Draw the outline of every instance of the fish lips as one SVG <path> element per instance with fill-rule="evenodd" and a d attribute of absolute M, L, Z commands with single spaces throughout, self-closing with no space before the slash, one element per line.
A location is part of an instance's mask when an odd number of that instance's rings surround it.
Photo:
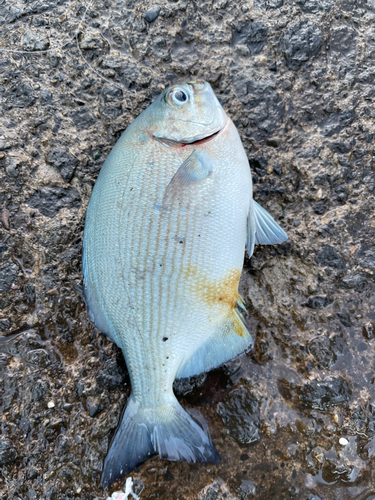
<path fill-rule="evenodd" d="M 153 137 L 159 142 L 164 145 L 170 147 L 177 146 L 198 145 L 209 141 L 213 139 L 219 135 L 223 130 L 227 124 L 226 124 L 208 135 L 198 135 L 191 138 L 187 138 L 179 141 L 159 136 L 154 135 Z"/>

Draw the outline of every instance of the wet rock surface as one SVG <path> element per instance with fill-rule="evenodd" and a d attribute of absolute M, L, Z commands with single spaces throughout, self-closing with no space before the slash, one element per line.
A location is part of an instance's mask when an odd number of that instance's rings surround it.
<path fill-rule="evenodd" d="M 255 199 L 273 215 L 290 236 L 285 244 L 274 247 L 257 247 L 251 260 L 246 260 L 240 288 L 247 310 L 246 321 L 255 341 L 254 350 L 208 374 L 174 384 L 183 407 L 205 416 L 223 463 L 216 465 L 170 463 L 153 456 L 132 473 L 140 498 L 186 499 L 331 500 L 374 498 L 375 418 L 374 359 L 375 340 L 375 218 L 374 214 L 375 108 L 375 3 L 371 0 L 343 0 L 163 1 L 158 2 L 99 0 L 86 4 L 67 0 L 0 1 L 0 181 L 0 499 L 101 500 L 108 498 L 99 485 L 103 462 L 129 394 L 129 380 L 121 352 L 89 322 L 82 299 L 81 254 L 84 217 L 91 191 L 104 160 L 122 132 L 169 83 L 202 78 L 210 82 L 222 104 L 238 128 L 253 171 Z M 111 491 L 124 489 L 121 481 Z"/>
<path fill-rule="evenodd" d="M 245 387 L 241 387 L 231 392 L 224 401 L 224 403 L 219 403 L 217 407 L 217 412 L 221 417 L 224 425 L 227 429 L 229 435 L 240 445 L 245 445 L 255 443 L 260 439 L 259 435 L 260 419 L 259 405 L 257 401 Z"/>

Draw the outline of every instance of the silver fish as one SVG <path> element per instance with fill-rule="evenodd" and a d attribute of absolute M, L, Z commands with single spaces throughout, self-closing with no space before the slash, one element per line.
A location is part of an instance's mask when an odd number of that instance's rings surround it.
<path fill-rule="evenodd" d="M 166 89 L 127 129 L 113 148 L 101 170 L 91 197 L 86 216 L 83 259 L 84 291 L 90 317 L 97 327 L 122 349 L 129 372 L 132 390 L 123 419 L 105 461 L 101 485 L 106 487 L 153 453 L 172 461 L 217 462 L 219 456 L 210 438 L 202 428 L 178 403 L 172 388 L 175 378 L 188 377 L 210 370 L 235 357 L 252 347 L 252 339 L 244 324 L 240 310 L 244 307 L 238 291 L 246 244 L 250 257 L 256 244 L 273 244 L 285 241 L 287 236 L 270 215 L 253 200 L 251 174 L 246 154 L 235 126 L 225 113 L 208 83 L 191 82 Z"/>

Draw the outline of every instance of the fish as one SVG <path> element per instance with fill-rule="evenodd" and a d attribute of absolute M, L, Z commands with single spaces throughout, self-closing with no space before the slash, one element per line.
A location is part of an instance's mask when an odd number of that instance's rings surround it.
<path fill-rule="evenodd" d="M 284 242 L 288 236 L 268 212 L 253 200 L 250 166 L 238 132 L 207 82 L 191 81 L 169 87 L 130 124 L 112 149 L 99 173 L 87 208 L 83 244 L 83 277 L 84 295 L 90 318 L 100 330 L 122 350 L 130 377 L 131 391 L 123 417 L 104 462 L 101 485 L 105 488 L 152 455 L 173 461 L 217 463 L 220 457 L 210 437 L 207 424 L 202 416 L 190 415 L 179 403 L 173 392 L 174 379 L 194 376 L 217 367 L 251 349 L 253 341 L 242 316 L 245 307 L 238 290 L 246 247 L 250 258 L 256 244 L 275 244 Z"/>

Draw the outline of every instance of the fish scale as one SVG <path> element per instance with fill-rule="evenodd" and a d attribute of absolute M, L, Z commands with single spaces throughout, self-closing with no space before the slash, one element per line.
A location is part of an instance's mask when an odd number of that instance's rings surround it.
<path fill-rule="evenodd" d="M 237 291 L 243 262 L 245 243 L 251 251 L 259 239 L 270 244 L 285 241 L 286 235 L 267 212 L 253 201 L 250 169 L 237 130 L 220 105 L 208 84 L 194 82 L 168 89 L 128 127 L 109 155 L 99 175 L 87 211 L 84 238 L 84 291 L 90 317 L 102 331 L 122 349 L 129 372 L 132 389 L 123 418 L 105 461 L 102 483 L 105 488 L 154 452 L 170 460 L 216 462 L 219 457 L 210 437 L 180 406 L 173 393 L 173 383 L 176 377 L 188 377 L 216 367 L 251 347 L 252 340 L 236 307 L 242 302 Z"/>

